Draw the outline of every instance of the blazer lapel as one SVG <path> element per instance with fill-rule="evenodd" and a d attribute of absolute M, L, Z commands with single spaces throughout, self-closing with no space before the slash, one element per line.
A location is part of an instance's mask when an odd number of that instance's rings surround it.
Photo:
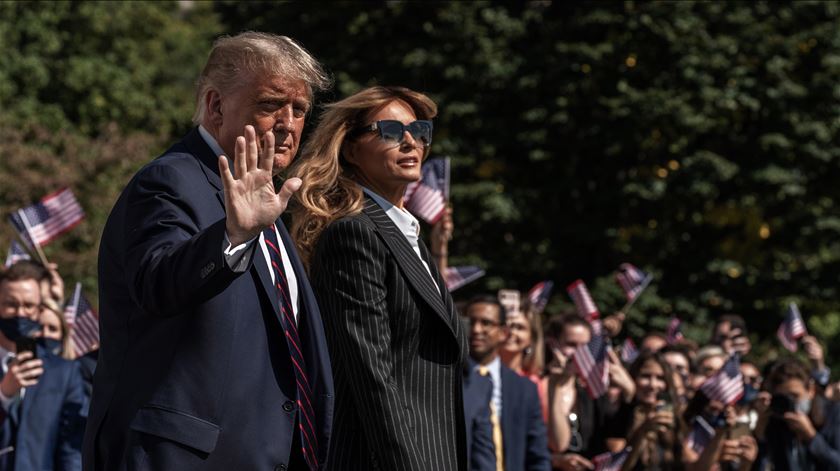
<path fill-rule="evenodd" d="M 366 197 L 364 212 L 378 228 L 383 240 L 396 259 L 397 263 L 411 285 L 420 295 L 446 323 L 457 339 L 457 334 L 451 323 L 452 317 L 445 306 L 442 295 L 445 289 L 445 285 L 435 286 L 428 272 L 419 258 L 403 235 L 381 207 L 369 197 Z M 421 251 L 423 246 L 421 241 Z"/>

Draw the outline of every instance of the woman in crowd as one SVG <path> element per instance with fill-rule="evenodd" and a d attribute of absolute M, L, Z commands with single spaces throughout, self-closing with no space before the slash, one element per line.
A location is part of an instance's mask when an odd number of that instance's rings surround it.
<path fill-rule="evenodd" d="M 673 382 L 673 374 L 670 367 L 660 354 L 644 350 L 631 367 L 630 373 L 635 383 L 635 394 L 633 402 L 622 404 L 608 422 L 606 443 L 609 450 L 615 453 L 622 451 L 629 445 L 632 449 L 624 464 L 623 470 L 669 470 L 682 469 L 682 448 L 683 426 L 679 417 L 680 409 Z"/>
<path fill-rule="evenodd" d="M 500 351 L 500 356 L 503 363 L 515 372 L 532 380 L 535 384 L 539 385 L 544 366 L 544 361 L 542 321 L 538 313 L 531 307 L 525 305 L 524 315 L 512 316 L 506 321 L 510 331 L 508 339 Z"/>
<path fill-rule="evenodd" d="M 437 112 L 435 103 L 423 94 L 402 87 L 371 87 L 328 106 L 291 174 L 302 178 L 303 186 L 296 194 L 292 230 L 298 249 L 308 267 L 320 307 L 329 344 L 336 391 L 336 400 L 329 461 L 343 469 L 457 469 L 466 453 L 461 380 L 462 365 L 467 356 L 465 329 L 456 315 L 446 285 L 419 234 L 419 222 L 402 206 L 406 185 L 421 179 L 421 166 L 432 140 L 432 119 Z"/>
<path fill-rule="evenodd" d="M 773 365 L 765 380 L 765 387 L 769 395 L 762 395 L 763 402 L 756 431 L 760 444 L 760 463 L 763 467 L 770 464 L 775 470 L 840 470 L 840 405 L 817 394 L 815 384 L 804 364 L 793 358 L 780 360 Z"/>
<path fill-rule="evenodd" d="M 43 307 L 40 316 L 39 321 L 42 326 L 41 340 L 48 351 L 66 359 L 72 359 L 72 350 L 69 335 L 69 328 L 67 323 L 62 314 L 47 307 Z"/>

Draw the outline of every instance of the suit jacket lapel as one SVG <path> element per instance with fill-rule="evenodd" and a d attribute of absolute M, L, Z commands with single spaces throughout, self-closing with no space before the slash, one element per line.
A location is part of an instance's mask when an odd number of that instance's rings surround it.
<path fill-rule="evenodd" d="M 457 339 L 457 334 L 451 323 L 452 317 L 445 305 L 442 295 L 446 285 L 439 285 L 440 293 L 434 284 L 425 267 L 404 236 L 380 206 L 370 198 L 366 196 L 364 212 L 372 221 L 376 225 L 383 240 L 396 259 L 397 263 L 411 285 L 420 295 L 446 323 Z"/>

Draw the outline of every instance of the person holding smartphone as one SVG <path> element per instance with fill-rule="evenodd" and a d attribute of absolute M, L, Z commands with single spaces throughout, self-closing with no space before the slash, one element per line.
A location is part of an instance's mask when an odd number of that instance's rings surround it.
<path fill-rule="evenodd" d="M 763 470 L 765 465 L 771 464 L 775 470 L 840 470 L 840 405 L 817 394 L 814 381 L 805 365 L 793 358 L 779 360 L 772 368 L 766 379 L 767 391 L 771 397 L 763 396 L 764 405 L 756 431 L 760 444 L 760 460 Z"/>
<path fill-rule="evenodd" d="M 0 364 L 3 374 L 0 384 L 0 469 L 48 469 L 81 470 L 81 445 L 85 421 L 80 415 L 85 399 L 82 380 L 76 364 L 53 354 L 33 337 L 40 334 L 41 326 L 38 321 L 41 314 L 43 298 L 38 284 L 49 275 L 43 267 L 30 261 L 19 261 L 0 274 Z"/>

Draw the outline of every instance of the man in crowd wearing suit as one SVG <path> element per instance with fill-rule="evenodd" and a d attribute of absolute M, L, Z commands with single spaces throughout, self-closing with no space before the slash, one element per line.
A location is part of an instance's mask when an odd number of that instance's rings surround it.
<path fill-rule="evenodd" d="M 472 299 L 464 309 L 470 324 L 470 355 L 475 364 L 474 368 L 481 376 L 489 376 L 493 385 L 491 405 L 491 418 L 498 471 L 550 471 L 550 463 L 545 424 L 542 417 L 536 385 L 528 379 L 520 376 L 500 363 L 498 352 L 509 334 L 506 324 L 506 310 L 495 297 L 485 295 Z"/>
<path fill-rule="evenodd" d="M 284 36 L 250 32 L 217 40 L 198 81 L 195 127 L 179 142 L 136 174 L 115 204 L 104 230 L 99 259 L 101 345 L 83 454 L 85 470 L 322 470 L 328 445 L 333 396 L 331 372 L 319 311 L 303 268 L 280 217 L 290 197 L 302 182 L 295 177 L 276 187 L 272 178 L 292 161 L 297 151 L 304 122 L 312 104 L 314 91 L 325 89 L 330 83 L 318 62 L 296 42 Z"/>
<path fill-rule="evenodd" d="M 52 354 L 41 344 L 30 344 L 35 350 L 17 351 L 17 344 L 26 345 L 22 340 L 40 330 L 38 320 L 43 301 L 38 283 L 47 276 L 47 270 L 31 261 L 19 261 L 0 274 L 0 359 L 3 375 L 0 386 L 0 470 L 81 470 L 81 445 L 84 426 L 81 411 L 85 400 L 82 381 L 77 365 Z"/>
<path fill-rule="evenodd" d="M 473 471 L 496 471 L 496 460 L 492 434 L 493 428 L 491 417 L 490 403 L 492 399 L 493 386 L 490 378 L 480 375 L 471 364 L 467 364 L 465 370 L 463 386 L 464 396 L 464 409 L 466 428 L 468 470 Z"/>

